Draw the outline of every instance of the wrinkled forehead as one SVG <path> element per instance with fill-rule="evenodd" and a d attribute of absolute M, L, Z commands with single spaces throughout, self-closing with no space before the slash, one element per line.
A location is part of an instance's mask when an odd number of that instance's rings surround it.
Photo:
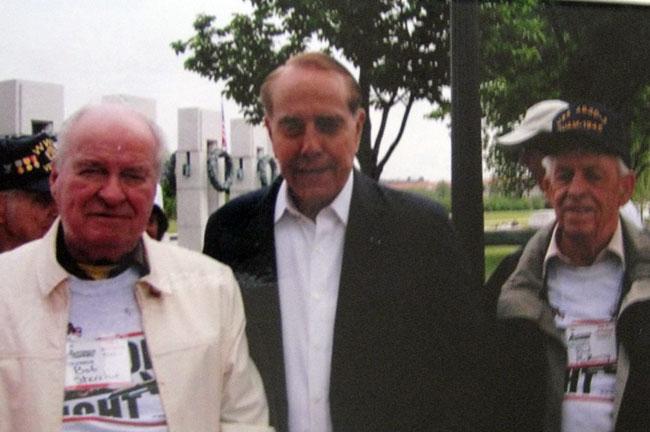
<path fill-rule="evenodd" d="M 546 156 L 543 163 L 545 168 L 557 171 L 570 171 L 574 172 L 581 171 L 597 171 L 624 174 L 627 170 L 623 171 L 625 166 L 618 157 L 608 154 L 581 150 L 579 151 L 572 151 Z"/>

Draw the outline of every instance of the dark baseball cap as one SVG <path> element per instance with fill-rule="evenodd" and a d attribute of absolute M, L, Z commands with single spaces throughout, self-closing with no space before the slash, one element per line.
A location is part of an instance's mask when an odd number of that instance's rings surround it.
<path fill-rule="evenodd" d="M 44 132 L 35 135 L 15 137 L 0 138 L 0 190 L 18 189 L 45 192 L 49 192 L 49 184 L 48 180 L 52 167 L 52 160 L 55 153 L 54 136 Z"/>
<path fill-rule="evenodd" d="M 583 102 L 571 103 L 559 100 L 544 100 L 530 107 L 527 111 L 522 122 L 510 132 L 497 138 L 497 145 L 511 154 L 534 148 L 545 154 L 554 154 L 574 150 L 583 150 L 601 154 L 609 154 L 620 157 L 627 166 L 631 167 L 630 141 L 619 115 L 596 103 Z"/>

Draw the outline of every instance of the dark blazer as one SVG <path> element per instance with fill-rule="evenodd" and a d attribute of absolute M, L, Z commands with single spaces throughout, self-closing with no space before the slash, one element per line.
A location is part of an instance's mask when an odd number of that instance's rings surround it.
<path fill-rule="evenodd" d="M 487 429 L 488 381 L 491 372 L 487 326 L 479 308 L 478 289 L 471 289 L 454 233 L 442 208 L 429 200 L 382 187 L 362 174 L 355 172 L 350 214 L 346 231 L 334 333 L 330 390 L 330 407 L 334 431 L 478 431 Z M 268 397 L 272 424 L 280 431 L 287 431 L 287 403 L 274 243 L 274 207 L 280 183 L 279 179 L 272 186 L 233 200 L 212 215 L 206 228 L 204 252 L 232 267 L 240 283 L 247 316 L 247 334 L 251 355 L 260 371 Z"/>

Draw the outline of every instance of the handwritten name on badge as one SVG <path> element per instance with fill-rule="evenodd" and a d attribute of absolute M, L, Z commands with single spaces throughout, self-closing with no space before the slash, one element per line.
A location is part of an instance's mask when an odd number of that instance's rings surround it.
<path fill-rule="evenodd" d="M 107 340 L 83 341 L 67 341 L 67 358 L 65 386 L 67 390 L 125 386 L 131 384 L 130 364 L 131 365 L 127 339 L 109 339 Z"/>

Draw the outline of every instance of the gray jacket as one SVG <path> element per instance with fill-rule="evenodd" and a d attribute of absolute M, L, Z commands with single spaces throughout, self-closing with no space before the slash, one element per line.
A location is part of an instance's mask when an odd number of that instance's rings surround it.
<path fill-rule="evenodd" d="M 567 359 L 566 346 L 560 333 L 555 326 L 553 314 L 547 300 L 545 280 L 543 278 L 543 260 L 549 244 L 554 226 L 552 224 L 539 230 L 529 241 L 524 250 L 515 270 L 504 284 L 498 300 L 497 317 L 501 320 L 511 320 L 522 319 L 533 323 L 543 333 L 545 364 L 546 363 L 544 396 L 545 406 L 542 415 L 543 425 L 539 430 L 548 431 L 561 431 L 561 411 L 564 394 L 565 374 Z M 650 300 L 650 235 L 644 231 L 640 231 L 622 219 L 622 224 L 626 265 L 623 297 L 617 317 L 617 328 L 630 306 Z M 619 415 L 625 394 L 627 400 L 626 388 L 630 370 L 630 360 L 627 347 L 621 343 L 620 329 L 617 329 L 619 351 L 618 356 L 614 422 L 619 425 Z"/>

